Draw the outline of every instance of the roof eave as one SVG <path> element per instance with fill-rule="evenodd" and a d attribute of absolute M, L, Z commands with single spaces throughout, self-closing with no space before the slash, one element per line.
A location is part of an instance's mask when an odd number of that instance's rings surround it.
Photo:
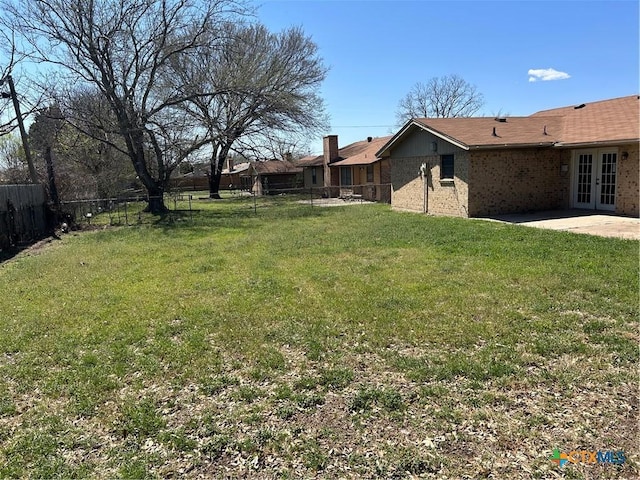
<path fill-rule="evenodd" d="M 405 124 L 400 131 L 389 140 L 375 155 L 379 158 L 384 157 L 388 150 L 396 143 L 408 133 L 409 129 L 413 126 L 415 126 L 464 150 L 469 150 L 469 146 L 458 140 L 434 129 L 414 119 L 412 119 Z"/>
<path fill-rule="evenodd" d="M 499 149 L 522 148 L 554 147 L 557 144 L 554 142 L 539 142 L 537 143 L 529 143 L 507 144 L 492 144 L 470 145 L 467 150 L 480 150 Z"/>
<path fill-rule="evenodd" d="M 424 130 L 439 138 L 440 138 L 449 143 L 455 146 L 464 150 L 470 150 L 471 147 L 456 139 L 452 137 L 446 135 L 431 128 L 426 127 Z"/>
<path fill-rule="evenodd" d="M 408 121 L 403 127 L 390 139 L 375 153 L 376 158 L 381 158 L 385 156 L 384 154 L 390 149 L 392 145 L 405 135 L 409 128 L 416 123 L 413 119 Z"/>
<path fill-rule="evenodd" d="M 336 162 L 329 164 L 330 168 L 335 166 L 337 167 L 344 166 L 365 165 L 369 165 L 377 162 L 382 160 L 382 158 L 376 157 L 376 158 L 369 160 L 358 161 L 356 162 L 350 161 L 347 157 L 347 159 Z"/>
<path fill-rule="evenodd" d="M 640 142 L 640 138 L 628 138 L 630 139 L 612 140 L 591 141 L 583 142 L 558 142 L 554 145 L 559 148 L 564 148 L 587 147 L 593 146 L 614 145 L 623 145 L 627 144 Z"/>

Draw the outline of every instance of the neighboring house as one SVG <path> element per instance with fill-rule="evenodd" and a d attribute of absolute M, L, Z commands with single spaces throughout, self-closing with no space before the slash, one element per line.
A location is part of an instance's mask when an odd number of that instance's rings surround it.
<path fill-rule="evenodd" d="M 206 167 L 198 165 L 194 167 L 193 171 L 182 174 L 177 173 L 179 172 L 174 172 L 170 180 L 170 188 L 173 190 L 194 190 L 192 191 L 201 190 L 209 190 L 209 182 Z"/>
<path fill-rule="evenodd" d="M 209 174 L 210 170 L 208 165 L 196 165 L 193 171 L 182 175 L 178 174 L 171 177 L 170 184 L 170 188 L 178 190 L 209 190 Z M 233 158 L 227 160 L 227 168 L 222 170 L 219 188 L 221 190 L 231 190 L 244 188 L 241 182 L 241 175 L 249 169 L 249 162 L 239 164 L 234 166 Z M 245 189 L 249 186 L 244 185 Z"/>
<path fill-rule="evenodd" d="M 469 217 L 569 208 L 578 208 L 611 211 L 622 215 L 639 216 L 639 143 L 640 139 L 639 110 L 639 95 L 537 112 L 529 117 L 412 119 L 377 152 L 378 157 L 391 161 L 392 204 L 395 208 L 435 214 Z"/>
<path fill-rule="evenodd" d="M 243 184 L 248 186 L 248 190 L 257 195 L 266 195 L 292 192 L 293 190 L 302 188 L 303 182 L 302 177 L 303 169 L 286 160 L 269 160 L 250 163 L 249 168 L 240 176 Z"/>
<path fill-rule="evenodd" d="M 376 153 L 392 136 L 376 138 L 369 137 L 365 140 L 353 143 L 342 148 L 338 148 L 338 135 L 330 135 L 323 138 L 323 155 L 306 157 L 296 163 L 304 169 L 304 188 L 320 188 L 325 196 L 339 196 L 347 193 L 361 195 L 365 200 L 390 202 L 390 177 L 389 162 L 376 156 Z"/>
<path fill-rule="evenodd" d="M 299 167 L 303 168 L 303 185 L 305 189 L 312 189 L 324 187 L 324 159 L 323 155 L 318 156 L 314 155 L 301 158 L 294 163 Z"/>
<path fill-rule="evenodd" d="M 242 177 L 250 170 L 250 162 L 241 163 L 235 166 L 233 159 L 229 158 L 227 160 L 227 168 L 222 170 L 221 174 L 220 187 L 219 185 L 220 190 L 235 190 L 239 189 L 246 190 L 250 189 L 250 184 L 242 180 L 246 177 Z"/>

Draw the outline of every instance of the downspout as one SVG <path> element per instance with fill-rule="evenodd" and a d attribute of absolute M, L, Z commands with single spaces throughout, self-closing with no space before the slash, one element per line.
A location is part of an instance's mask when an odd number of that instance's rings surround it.
<path fill-rule="evenodd" d="M 423 162 L 420 168 L 420 175 L 422 179 L 423 183 L 423 213 L 427 214 L 428 210 L 428 180 L 427 175 L 428 167 L 427 163 Z"/>

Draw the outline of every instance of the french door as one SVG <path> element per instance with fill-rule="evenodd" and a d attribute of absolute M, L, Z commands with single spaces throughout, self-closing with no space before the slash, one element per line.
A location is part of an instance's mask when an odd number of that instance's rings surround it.
<path fill-rule="evenodd" d="M 573 206 L 579 208 L 602 210 L 615 210 L 616 182 L 617 150 L 601 150 L 583 150 L 575 152 L 574 165 Z"/>

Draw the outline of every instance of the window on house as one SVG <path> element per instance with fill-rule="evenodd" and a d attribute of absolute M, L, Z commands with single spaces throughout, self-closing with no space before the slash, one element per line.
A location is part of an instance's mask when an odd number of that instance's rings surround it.
<path fill-rule="evenodd" d="M 373 183 L 374 181 L 374 170 L 373 165 L 367 165 L 366 170 L 366 174 L 367 182 L 369 183 Z"/>
<path fill-rule="evenodd" d="M 312 184 L 315 185 L 317 184 L 317 169 L 316 167 L 312 167 L 311 172 L 312 180 Z"/>
<path fill-rule="evenodd" d="M 454 179 L 454 155 L 450 155 L 441 155 L 440 158 L 441 163 L 440 168 L 440 179 Z"/>
<path fill-rule="evenodd" d="M 340 185 L 344 186 L 348 186 L 352 185 L 351 167 L 341 167 L 340 170 Z"/>

